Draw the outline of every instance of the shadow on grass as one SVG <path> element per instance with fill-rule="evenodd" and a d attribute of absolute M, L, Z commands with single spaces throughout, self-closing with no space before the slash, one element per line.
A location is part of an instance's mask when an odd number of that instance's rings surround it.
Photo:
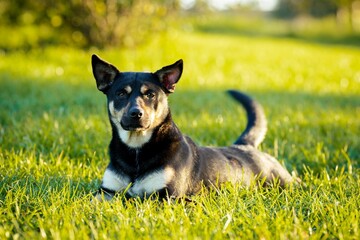
<path fill-rule="evenodd" d="M 24 201 L 27 204 L 19 204 L 23 213 L 34 210 L 38 210 L 37 201 L 40 199 L 49 209 L 56 200 L 62 200 L 66 199 L 65 202 L 81 201 L 90 202 L 92 194 L 96 193 L 99 183 L 99 179 L 90 179 L 78 178 L 74 179 L 68 176 L 62 176 L 55 174 L 51 176 L 47 175 L 37 178 L 31 175 L 24 173 L 15 173 L 11 175 L 4 176 L 0 184 L 0 200 L 4 201 L 8 195 L 10 199 L 14 196 L 18 196 L 12 201 L 8 199 L 9 204 L 20 201 L 20 202 Z M 60 205 L 55 207 L 61 207 Z"/>
<path fill-rule="evenodd" d="M 106 99 L 105 95 L 98 91 L 95 85 L 85 84 L 80 84 L 72 85 L 59 81 L 45 82 L 39 83 L 26 78 L 13 81 L 0 81 L 0 87 L 2 90 L 0 94 L 0 107 L 3 111 L 0 115 L 0 123 L 3 125 L 11 124 L 12 121 L 6 121 L 17 115 L 16 121 L 21 121 L 23 117 L 30 116 L 36 118 L 43 117 L 44 113 L 54 114 L 56 116 L 79 116 L 88 117 L 97 114 L 106 114 Z M 344 95 L 324 94 L 318 95 L 306 92 L 265 91 L 252 91 L 248 93 L 265 106 L 269 115 L 276 114 L 284 115 L 286 111 L 294 112 L 297 111 L 306 111 L 310 113 L 333 111 L 348 111 L 356 114 L 360 106 L 360 95 Z M 196 90 L 182 90 L 179 88 L 175 93 L 170 95 L 169 100 L 174 115 L 185 115 L 190 114 L 194 116 L 200 112 L 209 112 L 209 114 L 221 114 L 238 105 L 226 93 L 226 89 L 212 90 L 214 89 Z"/>
<path fill-rule="evenodd" d="M 100 106 L 105 106 L 105 101 L 103 101 L 103 105 L 99 104 L 103 99 L 104 95 L 97 90 L 95 84 L 93 86 L 82 84 L 75 84 L 71 85 L 60 81 L 47 81 L 37 82 L 37 80 L 24 78 L 15 80 L 7 76 L 2 76 L 2 81 L 0 81 L 0 88 L 2 89 L 0 95 L 0 108 L 5 111 L 0 116 L 10 116 L 13 114 L 20 114 L 20 118 L 29 115 L 36 117 L 41 117 L 45 112 L 63 116 L 72 115 L 76 114 L 81 108 L 84 115 L 87 116 L 92 113 L 97 111 Z M 5 118 L 0 118 L 2 124 Z"/>
<path fill-rule="evenodd" d="M 71 85 L 60 82 L 37 83 L 28 79 L 17 79 L 16 83 L 12 81 L 0 81 L 0 106 L 0 143 L 3 149 L 8 151 L 34 149 L 33 144 L 38 149 L 46 154 L 53 152 L 70 151 L 69 155 L 78 156 L 85 154 L 91 155 L 93 151 L 107 148 L 107 144 L 110 139 L 106 108 L 106 97 L 92 85 Z M 345 150 L 355 167 L 359 167 L 360 151 L 359 131 L 360 123 L 353 121 L 359 118 L 360 110 L 360 95 L 339 95 L 327 94 L 319 95 L 303 92 L 259 92 L 253 91 L 249 93 L 263 105 L 269 120 L 269 131 L 263 145 L 271 154 L 276 155 L 300 171 L 304 165 L 315 167 L 319 170 L 323 167 L 345 166 L 347 162 L 346 158 L 340 153 Z M 190 136 L 201 145 L 220 145 L 231 144 L 245 128 L 246 120 L 243 110 L 221 90 L 206 90 L 196 91 L 180 89 L 169 97 L 174 119 L 184 133 Z M 44 115 L 50 115 L 50 121 L 60 121 L 60 129 L 52 129 L 53 123 L 47 123 L 44 119 Z M 90 128 L 86 126 L 87 119 L 94 117 L 101 123 Z M 38 136 L 29 141 L 26 137 Z M 85 149 L 90 151 L 76 153 Z M 64 139 L 61 144 L 59 139 Z"/>

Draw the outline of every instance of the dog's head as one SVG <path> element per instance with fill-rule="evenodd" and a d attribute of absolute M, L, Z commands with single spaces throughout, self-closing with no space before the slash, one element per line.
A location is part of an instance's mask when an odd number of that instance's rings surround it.
<path fill-rule="evenodd" d="M 167 98 L 168 94 L 174 92 L 175 86 L 181 76 L 183 68 L 183 62 L 180 60 L 173 64 L 162 68 L 154 73 L 140 72 L 121 72 L 111 64 L 104 61 L 95 55 L 92 55 L 92 63 L 93 73 L 96 80 L 97 88 L 107 95 L 109 115 L 112 124 L 117 128 L 120 138 L 131 147 L 139 147 L 150 139 L 153 129 L 162 123 L 169 113 Z"/>

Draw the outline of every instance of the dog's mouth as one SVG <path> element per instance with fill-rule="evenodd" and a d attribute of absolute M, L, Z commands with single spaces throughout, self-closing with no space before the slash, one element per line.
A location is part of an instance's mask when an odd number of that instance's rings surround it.
<path fill-rule="evenodd" d="M 142 131 L 146 130 L 150 128 L 150 124 L 147 124 L 142 121 L 127 121 L 123 119 L 120 123 L 122 128 L 127 131 Z"/>
<path fill-rule="evenodd" d="M 126 126 L 122 125 L 122 128 L 127 131 L 143 131 L 148 129 L 150 127 L 135 126 Z"/>

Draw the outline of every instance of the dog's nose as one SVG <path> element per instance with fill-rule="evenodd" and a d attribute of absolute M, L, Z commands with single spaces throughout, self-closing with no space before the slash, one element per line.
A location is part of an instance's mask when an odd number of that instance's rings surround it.
<path fill-rule="evenodd" d="M 143 113 L 143 112 L 140 108 L 136 107 L 134 107 L 130 109 L 129 112 L 130 117 L 133 118 L 140 119 L 142 117 Z"/>

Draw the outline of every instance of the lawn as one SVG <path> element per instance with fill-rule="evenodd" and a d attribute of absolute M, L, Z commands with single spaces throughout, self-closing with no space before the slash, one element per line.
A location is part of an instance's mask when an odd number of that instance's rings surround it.
<path fill-rule="evenodd" d="M 69 47 L 49 47 L 45 49 L 2 51 L 0 56 L 0 239 L 225 239 L 359 239 L 360 196 L 360 47 L 343 44 L 322 44 L 306 40 L 210 32 L 173 30 L 150 38 L 144 45 L 134 49 L 80 50 Z M 191 136 L 198 144 L 218 146 L 231 144 L 246 126 L 245 112 L 224 93 L 226 89 L 238 89 L 249 93 L 263 105 L 269 122 L 268 134 L 260 149 L 277 157 L 280 162 L 302 179 L 301 186 L 288 188 L 282 191 L 278 189 L 246 188 L 231 185 L 211 191 L 205 190 L 188 202 L 182 200 L 165 202 L 136 199 L 124 202 L 120 196 L 110 203 L 90 204 L 90 197 L 99 185 L 108 160 L 107 147 L 110 140 L 110 128 L 107 118 L 104 95 L 97 90 L 91 71 L 90 57 L 93 52 L 118 66 L 119 70 L 154 71 L 181 58 L 184 60 L 184 72 L 174 94 L 169 97 L 174 120 L 184 133 Z"/>

